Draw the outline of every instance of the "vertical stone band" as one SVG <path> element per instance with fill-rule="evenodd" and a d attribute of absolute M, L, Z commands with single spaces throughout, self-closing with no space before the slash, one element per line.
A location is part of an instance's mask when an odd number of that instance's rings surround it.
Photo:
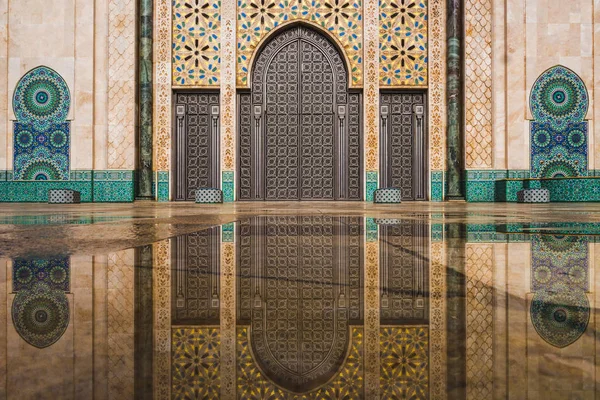
<path fill-rule="evenodd" d="M 462 105 L 462 78 L 462 0 L 448 0 L 447 15 L 447 100 L 447 177 L 448 185 L 447 200 L 464 199 L 462 184 L 463 158 Z"/>
<path fill-rule="evenodd" d="M 152 199 L 153 164 L 153 57 L 153 0 L 140 0 L 139 6 L 140 20 L 140 26 L 138 79 L 139 87 L 139 156 L 138 197 Z"/>

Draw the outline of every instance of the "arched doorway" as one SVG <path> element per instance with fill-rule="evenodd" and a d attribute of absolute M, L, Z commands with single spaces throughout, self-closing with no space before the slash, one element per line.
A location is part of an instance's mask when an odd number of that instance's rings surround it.
<path fill-rule="evenodd" d="M 257 56 L 252 73 L 252 92 L 239 93 L 239 176 L 238 195 L 240 200 L 361 200 L 361 124 L 360 120 L 361 96 L 348 90 L 348 73 L 338 50 L 326 37 L 308 27 L 297 25 L 280 33 L 270 40 Z"/>

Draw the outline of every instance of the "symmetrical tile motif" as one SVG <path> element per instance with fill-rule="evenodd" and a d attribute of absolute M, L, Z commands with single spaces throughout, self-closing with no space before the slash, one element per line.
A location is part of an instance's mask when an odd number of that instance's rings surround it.
<path fill-rule="evenodd" d="M 13 130 L 14 138 L 14 181 L 60 181 L 69 180 L 70 162 L 70 123 L 67 118 L 71 102 L 71 98 L 68 86 L 60 74 L 49 68 L 41 66 L 26 73 L 16 86 L 13 99 L 13 108 L 16 119 Z"/>
<path fill-rule="evenodd" d="M 154 152 L 155 162 L 153 163 L 154 167 L 157 171 L 170 171 L 171 141 L 171 130 L 172 72 L 171 66 L 172 58 L 172 0 L 154 0 L 154 72 L 155 76 L 154 83 L 154 118 L 155 122 L 154 129 Z"/>
<path fill-rule="evenodd" d="M 429 331 L 427 327 L 386 327 L 381 329 L 381 362 L 380 395 L 382 399 L 429 399 Z"/>
<path fill-rule="evenodd" d="M 251 83 L 249 77 L 255 51 L 263 39 L 272 31 L 278 27 L 293 21 L 304 21 L 331 33 L 331 37 L 339 43 L 345 53 L 351 79 L 351 86 L 361 87 L 363 79 L 363 70 L 362 27 L 363 10 L 361 0 L 311 0 L 307 1 L 293 0 L 238 0 L 237 13 L 237 87 L 249 87 Z"/>
<path fill-rule="evenodd" d="M 531 177 L 536 178 L 587 176 L 587 151 L 588 122 L 584 120 L 588 109 L 589 101 L 587 90 L 583 81 L 577 74 L 563 66 L 555 66 L 542 74 L 533 85 L 530 100 L 530 108 L 534 119 L 531 123 Z"/>
<path fill-rule="evenodd" d="M 493 273 L 494 267 L 493 246 L 485 244 L 467 244 L 466 251 L 466 320 L 466 357 L 467 399 L 481 399 L 493 397 L 493 340 L 494 336 L 493 327 Z"/>
<path fill-rule="evenodd" d="M 364 310 L 365 342 L 365 398 L 380 398 L 380 392 L 380 301 L 380 248 L 378 227 L 371 218 L 367 218 L 365 222 L 367 230 L 365 247 L 364 290 Z"/>
<path fill-rule="evenodd" d="M 107 275 L 108 285 L 107 299 L 108 363 L 108 397 L 112 399 L 133 398 L 134 392 L 134 307 L 134 262 L 132 249 L 120 252 L 109 254 Z"/>
<path fill-rule="evenodd" d="M 173 60 L 172 64 L 173 70 L 173 84 L 184 86 L 219 86 L 220 72 L 220 42 L 221 0 L 173 0 Z"/>
<path fill-rule="evenodd" d="M 173 362 L 172 373 L 172 396 L 176 399 L 220 399 L 220 333 L 218 328 L 198 327 L 194 328 L 174 328 L 172 335 Z"/>
<path fill-rule="evenodd" d="M 348 398 L 363 398 L 363 380 L 362 375 L 364 362 L 363 355 L 363 335 L 362 328 L 356 327 L 351 328 L 350 349 L 344 363 L 339 372 L 330 382 L 315 390 L 303 395 L 297 395 L 285 392 L 268 380 L 260 370 L 253 358 L 249 341 L 248 328 L 241 327 L 237 328 L 237 385 L 238 389 L 237 398 L 242 399 L 263 399 L 268 398 L 279 399 L 286 398 L 298 400 L 303 399 Z"/>
<path fill-rule="evenodd" d="M 380 117 L 379 108 L 379 85 L 380 81 L 379 76 L 379 4 L 378 0 L 366 0 L 364 4 L 364 44 L 365 52 L 364 56 L 365 60 L 364 65 L 365 70 L 364 77 L 364 114 L 365 118 L 364 125 L 364 148 L 365 170 L 366 177 L 365 184 L 365 197 L 367 201 L 373 201 L 373 191 L 378 188 L 379 166 L 379 121 Z"/>
<path fill-rule="evenodd" d="M 226 1 L 222 7 L 221 48 L 221 57 L 222 61 L 220 95 L 221 105 L 220 131 L 221 135 L 221 160 L 222 182 L 221 188 L 224 194 L 224 201 L 229 202 L 234 201 L 235 197 L 234 185 L 236 165 L 236 126 L 237 122 L 236 117 L 236 40 L 240 35 L 236 30 L 236 6 L 234 1 Z"/>
<path fill-rule="evenodd" d="M 379 8 L 380 32 L 380 86 L 402 87 L 411 86 L 426 87 L 428 82 L 428 21 L 427 0 L 380 0 Z"/>
<path fill-rule="evenodd" d="M 465 14 L 465 102 L 466 168 L 492 168 L 493 139 L 492 134 L 492 28 L 492 5 L 493 0 L 466 0 L 464 8 Z"/>
<path fill-rule="evenodd" d="M 124 169 L 131 170 L 135 168 L 135 141 L 136 83 L 136 2 L 132 0 L 109 0 L 108 5 L 108 18 L 109 30 L 108 45 L 110 49 L 108 53 L 108 160 L 107 168 L 112 169 Z"/>
<path fill-rule="evenodd" d="M 429 0 L 428 9 L 429 34 L 428 43 L 429 53 L 428 57 L 429 61 L 429 80 L 428 89 L 429 113 L 430 167 L 431 171 L 444 171 L 446 167 L 446 58 L 446 0 Z"/>

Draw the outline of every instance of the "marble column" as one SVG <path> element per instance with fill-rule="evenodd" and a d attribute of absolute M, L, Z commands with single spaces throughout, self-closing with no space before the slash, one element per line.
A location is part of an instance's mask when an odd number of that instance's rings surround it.
<path fill-rule="evenodd" d="M 463 152 L 464 143 L 462 107 L 462 42 L 463 34 L 462 29 L 463 7 L 462 0 L 448 0 L 447 5 L 447 166 L 448 170 L 447 175 L 448 192 L 446 196 L 446 200 L 464 200 L 462 177 L 464 167 Z"/>
<path fill-rule="evenodd" d="M 447 399 L 466 399 L 466 293 L 465 264 L 466 226 L 462 224 L 449 224 L 447 240 L 447 268 L 446 272 L 447 294 L 447 318 L 446 322 L 447 332 Z"/>
<path fill-rule="evenodd" d="M 153 0 L 140 0 L 139 3 L 140 26 L 139 31 L 139 71 L 138 75 L 139 93 L 139 159 L 138 182 L 138 198 L 152 199 L 153 164 L 153 74 Z"/>

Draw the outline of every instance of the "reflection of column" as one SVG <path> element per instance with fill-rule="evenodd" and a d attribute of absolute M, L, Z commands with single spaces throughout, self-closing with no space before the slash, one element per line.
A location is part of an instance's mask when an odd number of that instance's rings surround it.
<path fill-rule="evenodd" d="M 466 359 L 467 399 L 484 399 L 493 397 L 493 280 L 494 258 L 492 244 L 471 244 L 466 246 Z"/>
<path fill-rule="evenodd" d="M 236 393 L 236 294 L 236 284 L 235 245 L 234 224 L 227 224 L 222 227 L 221 260 L 221 299 L 220 303 L 221 351 L 220 357 L 221 363 L 221 399 L 236 399 Z"/>
<path fill-rule="evenodd" d="M 170 400 L 171 396 L 171 281 L 170 240 L 163 240 L 153 245 L 153 275 L 154 327 L 154 359 L 153 363 L 154 371 L 154 399 L 159 400 Z"/>
<path fill-rule="evenodd" d="M 94 309 L 93 313 L 94 357 L 94 362 L 93 366 L 94 370 L 94 398 L 103 399 L 108 398 L 107 387 L 108 389 L 107 378 L 108 346 L 107 341 L 108 336 L 107 331 L 107 273 L 108 257 L 105 255 L 93 257 L 93 305 Z"/>
<path fill-rule="evenodd" d="M 443 400 L 447 397 L 446 388 L 446 307 L 446 281 L 445 242 L 432 242 L 430 257 L 431 261 L 430 268 L 430 374 L 431 398 Z"/>
<path fill-rule="evenodd" d="M 127 250 L 108 255 L 108 271 L 107 310 L 108 325 L 107 329 L 108 337 L 108 399 L 133 398 L 134 390 L 134 250 Z"/>
<path fill-rule="evenodd" d="M 379 398 L 380 379 L 380 317 L 379 306 L 380 302 L 379 293 L 379 241 L 378 228 L 373 219 L 367 217 L 366 222 L 365 255 L 365 274 L 364 317 L 365 335 L 364 339 L 365 365 L 365 398 L 370 399 L 375 399 Z"/>
<path fill-rule="evenodd" d="M 152 398 L 152 381 L 153 365 L 152 361 L 153 329 L 153 314 L 152 310 L 153 304 L 152 255 L 152 245 L 147 245 L 136 250 L 135 287 L 135 387 L 136 398 L 145 399 Z"/>
<path fill-rule="evenodd" d="M 221 90 L 220 94 L 221 102 L 221 125 L 219 130 L 221 134 L 221 156 L 222 188 L 224 197 L 224 201 L 229 202 L 234 201 L 235 195 L 234 187 L 235 155 L 235 141 L 236 121 L 234 117 L 236 114 L 236 76 L 235 72 L 236 64 L 235 56 L 236 50 L 236 39 L 235 32 L 237 15 L 236 4 L 236 0 L 223 0 L 221 11 Z"/>
<path fill-rule="evenodd" d="M 465 390 L 466 370 L 465 359 L 465 255 L 465 239 L 464 224 L 448 224 L 447 253 L 447 372 L 448 398 L 457 399 L 465 399 Z"/>

